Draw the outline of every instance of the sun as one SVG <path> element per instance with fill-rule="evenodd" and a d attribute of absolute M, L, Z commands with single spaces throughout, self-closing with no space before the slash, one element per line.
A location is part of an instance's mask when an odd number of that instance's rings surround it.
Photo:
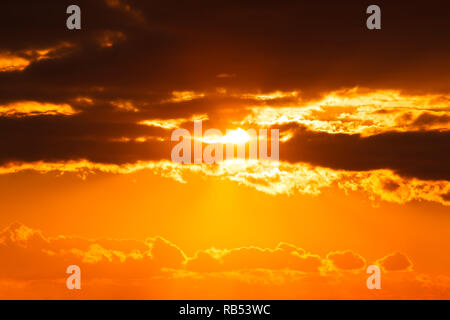
<path fill-rule="evenodd" d="M 221 142 L 223 143 L 227 143 L 240 144 L 248 142 L 250 139 L 250 135 L 244 130 L 240 128 L 239 128 L 235 130 L 228 131 L 226 135 L 222 137 Z"/>
<path fill-rule="evenodd" d="M 252 136 L 246 131 L 240 128 L 236 129 L 227 131 L 226 135 L 222 135 L 222 134 L 218 129 L 213 133 L 209 132 L 200 138 L 196 138 L 205 143 L 212 144 L 216 143 L 227 144 L 244 144 L 252 140 Z"/>

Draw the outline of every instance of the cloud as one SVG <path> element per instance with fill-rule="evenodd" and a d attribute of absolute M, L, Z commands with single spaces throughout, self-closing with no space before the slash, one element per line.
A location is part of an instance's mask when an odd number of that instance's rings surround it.
<path fill-rule="evenodd" d="M 0 72 L 12 72 L 23 71 L 33 63 L 48 59 L 54 59 L 62 57 L 70 52 L 74 45 L 68 42 L 63 42 L 51 47 L 46 47 L 26 49 L 13 52 L 8 51 L 0 52 Z"/>
<path fill-rule="evenodd" d="M 450 282 L 448 277 L 414 273 L 411 267 L 413 262 L 404 254 L 394 253 L 376 261 L 383 267 L 382 280 L 382 290 L 376 292 L 366 288 L 365 258 L 349 250 L 328 253 L 325 258 L 288 243 L 280 243 L 276 248 L 245 247 L 222 249 L 213 248 L 199 251 L 193 256 L 187 256 L 180 247 L 159 236 L 148 238 L 144 241 L 113 239 L 89 239 L 68 236 L 46 237 L 42 232 L 19 223 L 14 223 L 0 232 L 0 297 L 8 299 L 133 299 L 203 299 L 208 298 L 225 299 L 229 298 L 286 299 L 344 299 L 425 298 L 444 299 L 450 297 Z M 65 289 L 66 267 L 73 264 L 80 265 L 82 272 L 82 291 L 72 291 Z M 391 272 L 403 269 L 410 272 Z"/>
<path fill-rule="evenodd" d="M 441 36 L 429 25 L 419 30 L 428 56 L 436 56 L 424 62 L 416 47 L 419 40 L 412 42 L 401 40 L 402 48 L 415 68 L 390 60 L 392 56 L 386 56 L 385 64 L 374 66 L 373 43 L 360 34 L 360 27 L 348 30 L 321 28 L 317 30 L 321 45 L 317 47 L 304 28 L 285 28 L 287 21 L 318 23 L 310 14 L 319 11 L 322 18 L 327 11 L 334 19 L 337 11 L 344 17 L 357 13 L 354 7 L 341 4 L 322 7 L 315 4 L 287 4 L 283 7 L 263 2 L 256 7 L 230 2 L 225 6 L 207 4 L 212 16 L 199 18 L 194 6 L 181 6 L 175 3 L 135 1 L 131 4 L 121 1 L 82 1 L 83 24 L 90 26 L 82 33 L 68 32 L 59 26 L 64 5 L 51 3 L 29 4 L 21 15 L 9 15 L 0 20 L 12 31 L 4 33 L 5 65 L 22 68 L 21 72 L 0 72 L 0 136 L 9 136 L 0 142 L 3 151 L 0 163 L 15 161 L 64 161 L 86 159 L 93 162 L 118 164 L 169 159 L 171 147 L 166 130 L 192 126 L 184 121 L 203 114 L 208 126 L 224 130 L 246 125 L 281 127 L 285 139 L 280 148 L 282 161 L 294 163 L 300 162 L 340 170 L 362 171 L 387 169 L 405 177 L 433 180 L 449 180 L 448 164 L 450 155 L 441 148 L 449 142 L 449 88 L 445 88 L 446 63 L 437 63 L 442 54 Z M 341 33 L 361 44 L 357 60 L 351 46 L 342 46 L 336 51 L 334 38 Z M 272 32 L 262 38 L 253 32 L 281 17 L 284 22 L 270 24 Z M 415 4 L 401 10 L 408 10 L 410 17 L 423 17 L 423 8 Z M 29 24 L 38 13 L 46 14 L 46 24 Z M 399 33 L 406 24 L 413 29 L 418 27 L 409 21 L 394 22 Z M 302 36 L 305 43 L 297 48 L 290 39 Z M 255 19 L 250 27 L 243 13 L 252 13 Z M 386 38 L 376 46 L 386 46 L 387 53 L 392 39 Z M 336 57 L 331 61 L 324 52 L 333 51 Z M 271 39 L 278 44 L 268 49 L 266 43 Z M 3 12 L 15 12 L 8 2 Z M 331 51 L 322 46 L 330 43 L 334 46 Z M 390 4 L 394 10 L 400 10 L 398 5 Z M 222 74 L 240 77 L 216 77 Z M 176 13 L 184 9 L 186 16 Z M 294 74 L 305 75 L 301 77 L 286 76 Z M 439 22 L 439 16 L 429 23 Z M 328 74 L 331 69 L 338 77 Z M 25 114 L 27 119 L 16 119 Z M 164 12 L 173 12 L 169 18 Z"/>
<path fill-rule="evenodd" d="M 31 63 L 27 60 L 19 56 L 8 53 L 4 53 L 0 55 L 0 72 L 18 71 L 22 71 Z"/>
<path fill-rule="evenodd" d="M 338 171 L 319 167 L 313 167 L 308 164 L 293 164 L 268 161 L 257 161 L 229 160 L 213 165 L 182 165 L 165 160 L 159 161 L 141 161 L 131 164 L 125 163 L 120 165 L 79 160 L 80 161 L 52 162 L 12 162 L 0 167 L 0 174 L 12 174 L 25 171 L 35 171 L 43 174 L 48 173 L 73 173 L 84 179 L 93 174 L 101 172 L 112 174 L 128 174 L 144 170 L 184 183 L 188 182 L 188 173 L 193 173 L 214 179 L 225 179 L 243 185 L 254 188 L 259 191 L 274 195 L 298 193 L 312 195 L 317 195 L 331 187 L 337 187 L 348 193 L 358 191 L 366 193 L 373 202 L 384 201 L 399 203 L 404 203 L 412 201 L 432 201 L 448 206 L 450 203 L 447 196 L 450 189 L 450 183 L 446 181 L 426 181 L 415 179 L 406 179 L 388 170 L 377 170 L 365 172 Z"/>
<path fill-rule="evenodd" d="M 0 57 L 0 173 L 9 174 L 29 170 L 45 173 L 74 173 L 84 178 L 94 173 L 124 174 L 147 170 L 185 182 L 188 173 L 229 180 L 272 195 L 298 193 L 316 195 L 329 187 L 365 192 L 374 201 L 432 201 L 449 206 L 449 121 L 449 78 L 448 13 L 437 0 L 404 4 L 390 1 L 382 9 L 392 13 L 383 17 L 383 24 L 389 27 L 389 32 L 373 33 L 364 30 L 361 23 L 366 7 L 364 3 L 275 2 L 271 1 L 247 2 L 232 0 L 222 3 L 203 0 L 193 3 L 168 0 L 160 1 L 78 0 L 82 13 L 82 32 L 70 32 L 65 27 L 66 1 L 3 1 L 0 13 L 0 36 L 3 42 Z M 170 287 L 185 293 L 199 287 L 197 294 L 208 292 L 208 285 L 194 277 L 212 278 L 229 292 L 241 289 L 244 297 L 249 284 L 264 296 L 325 297 L 311 288 L 319 284 L 333 297 L 346 296 L 335 283 L 337 279 L 316 274 L 319 258 L 292 245 L 284 244 L 276 248 L 243 247 L 202 251 L 195 257 L 186 257 L 176 245 L 157 237 L 145 241 L 93 240 L 65 236 L 49 238 L 26 226 L 14 225 L 2 233 L 1 253 L 5 258 L 4 271 L 16 279 L 1 279 L 0 296 L 21 296 L 26 289 L 28 297 L 39 296 L 42 289 L 64 288 L 53 296 L 65 296 L 62 269 L 74 261 L 84 265 L 94 277 L 86 284 L 93 296 L 133 296 L 123 288 L 133 287 L 134 294 L 147 297 L 175 296 Z M 191 119 L 198 114 L 208 117 L 207 125 L 225 130 L 249 125 L 259 127 L 281 127 L 281 163 L 234 162 L 208 166 L 181 166 L 168 162 L 172 145 L 168 143 L 169 131 L 177 126 L 189 128 L 192 124 L 179 119 Z M 395 286 L 405 289 L 402 283 L 407 283 L 413 298 L 425 287 L 432 288 L 425 296 L 436 296 L 437 287 L 447 296 L 445 284 L 437 286 L 435 280 L 397 279 Z M 358 288 L 361 279 L 349 271 L 344 277 Z M 285 293 L 265 284 L 272 283 L 292 285 Z M 352 292 L 352 297 L 367 296 L 363 288 Z M 135 282 L 129 275 L 147 279 L 146 285 Z M 184 287 L 172 278 L 178 276 L 191 286 Z M 147 280 L 149 275 L 165 278 Z M 181 272 L 166 271 L 173 268 Z"/>
<path fill-rule="evenodd" d="M 216 109 L 222 104 L 226 104 L 226 99 L 213 94 L 211 98 L 197 98 L 190 93 L 180 93 L 178 102 L 168 101 L 174 97 L 170 94 L 165 95 L 154 95 L 154 101 L 108 100 L 78 94 L 66 102 L 15 101 L 0 105 L 0 134 L 10 138 L 0 140 L 0 147 L 5 151 L 0 157 L 0 162 L 23 161 L 63 161 L 85 159 L 93 162 L 119 164 L 169 159 L 174 144 L 170 140 L 171 130 L 182 127 L 192 131 L 193 119 L 203 119 L 203 132 L 216 125 L 224 132 L 228 129 L 237 128 L 247 121 L 237 123 L 254 111 L 245 109 L 241 104 L 223 109 Z M 450 136 L 446 116 L 448 101 L 435 97 L 411 98 L 410 103 L 416 105 L 414 113 L 406 107 L 398 107 L 409 99 L 395 94 L 392 104 L 403 111 L 388 110 L 383 106 L 364 111 L 352 112 L 343 107 L 341 111 L 322 111 L 320 106 L 263 109 L 258 116 L 268 120 L 247 120 L 258 129 L 260 125 L 268 125 L 280 130 L 280 161 L 292 163 L 304 163 L 336 170 L 357 171 L 367 171 L 383 169 L 391 170 L 402 177 L 426 180 L 450 180 L 450 174 L 447 164 L 450 160 L 450 155 L 443 146 L 447 144 Z M 360 99 L 366 104 L 374 99 L 381 101 L 386 98 L 385 93 L 369 93 L 368 97 L 358 95 L 342 101 L 351 105 L 357 104 Z M 363 117 L 367 115 L 380 115 L 386 119 L 372 122 Z M 407 125 L 402 126 L 397 118 L 412 113 Z M 372 130 L 370 134 L 357 133 L 359 124 Z M 353 128 L 354 132 L 340 133 L 340 124 Z M 343 122 L 342 114 L 355 118 Z M 317 112 L 326 118 L 320 120 L 315 119 Z M 428 111 L 418 111 L 422 102 Z M 286 123 L 275 124 L 280 118 L 287 119 Z M 332 117 L 338 118 L 339 125 L 334 124 Z M 326 127 L 321 127 L 320 123 L 325 123 Z"/>
<path fill-rule="evenodd" d="M 172 1 L 153 1 L 85 0 L 78 3 L 82 10 L 83 32 L 70 32 L 64 28 L 65 2 L 23 3 L 25 10 L 16 11 L 17 1 L 4 3 L 0 19 L 3 50 L 0 54 L 0 138 L 0 171 L 4 174 L 27 170 L 87 173 L 98 171 L 122 174 L 147 168 L 182 181 L 183 171 L 231 180 L 269 194 L 291 194 L 295 192 L 317 195 L 325 188 L 336 185 L 346 191 L 360 190 L 376 201 L 380 199 L 400 203 L 423 200 L 449 204 L 450 156 L 447 146 L 450 140 L 449 117 L 448 54 L 445 10 L 435 11 L 432 5 L 411 4 L 406 7 L 395 3 L 386 4 L 384 10 L 402 14 L 384 18 L 390 29 L 390 33 L 381 33 L 375 38 L 360 30 L 362 25 L 350 23 L 367 9 L 361 4 L 273 3 L 264 1 L 255 5 L 232 1 L 219 5 L 204 1 L 188 5 Z M 171 153 L 170 130 L 180 127 L 192 129 L 192 119 L 204 119 L 204 128 L 235 129 L 250 126 L 281 129 L 280 163 L 275 166 L 266 163 L 222 164 L 211 166 L 180 166 L 166 163 Z M 336 46 L 336 39 L 345 39 L 345 45 Z M 46 16 L 42 21 L 36 21 L 35 16 Z M 310 26 L 316 26 L 314 36 L 310 32 Z M 201 14 L 208 7 L 208 17 Z M 418 27 L 417 18 L 424 22 Z M 264 35 L 258 31 L 269 29 Z"/>
<path fill-rule="evenodd" d="M 60 105 L 49 103 L 43 103 L 32 101 L 21 101 L 4 105 L 0 105 L 0 116 L 13 117 L 33 116 L 40 115 L 72 115 L 76 113 L 76 112 L 70 105 L 66 104 L 60 104 Z"/>
<path fill-rule="evenodd" d="M 411 271 L 413 266 L 413 265 L 410 259 L 405 254 L 398 252 L 394 253 L 386 256 L 381 259 L 377 260 L 376 264 L 378 264 L 382 267 L 384 271 Z"/>
<path fill-rule="evenodd" d="M 158 275 L 163 268 L 180 268 L 185 258 L 183 252 L 174 245 L 160 237 L 150 238 L 143 242 L 127 240 L 89 240 L 81 238 L 62 236 L 54 238 L 45 237 L 40 231 L 32 229 L 19 223 L 14 223 L 0 232 L 0 255 L 2 262 L 0 277 L 4 279 L 30 280 L 45 279 L 60 279 L 65 277 L 65 269 L 68 265 L 75 264 L 83 268 L 94 278 L 110 277 L 115 278 L 128 278 L 131 272 L 132 277 L 148 277 Z"/>
<path fill-rule="evenodd" d="M 381 169 L 389 169 L 404 177 L 413 177 L 426 180 L 450 180 L 450 172 L 447 164 L 450 160 L 450 153 L 445 149 L 440 149 L 450 140 L 450 131 L 427 131 L 399 133 L 395 132 L 389 132 L 363 138 L 359 135 L 333 134 L 313 132 L 298 126 L 292 138 L 280 145 L 280 159 L 290 162 L 306 162 L 316 165 L 341 170 L 363 171 Z"/>
<path fill-rule="evenodd" d="M 118 84 L 123 84 L 128 95 L 132 95 L 135 88 L 162 89 L 168 92 L 178 90 L 212 89 L 225 83 L 233 89 L 260 90 L 264 92 L 302 90 L 309 95 L 316 95 L 321 92 L 356 86 L 380 88 L 388 87 L 409 90 L 448 91 L 447 77 L 449 70 L 446 60 L 446 14 L 435 9 L 441 2 L 434 0 L 428 7 L 416 2 L 406 7 L 396 3 L 385 4 L 383 9 L 394 13 L 383 20 L 390 28 L 376 37 L 364 31 L 360 23 L 353 23 L 355 17 L 364 17 L 365 4 L 303 3 L 284 2 L 280 4 L 263 1 L 256 5 L 230 1 L 225 4 L 212 4 L 206 1 L 182 5 L 175 1 L 126 1 L 82 0 L 77 3 L 83 11 L 82 25 L 87 26 L 82 33 L 69 32 L 64 28 L 66 3 L 55 4 L 47 0 L 38 4 L 19 0 L 27 9 L 19 13 L 14 10 L 17 2 L 5 3 L 1 18 L 3 46 L 13 51 L 49 47 L 65 41 L 76 44 L 77 51 L 60 61 L 48 61 L 34 70 L 40 72 L 40 82 L 36 81 L 38 72 L 31 72 L 33 65 L 20 75 L 24 92 L 32 90 L 31 81 L 41 89 L 52 85 L 59 93 L 73 87 L 83 91 L 90 86 L 102 86 L 112 89 Z M 126 40 L 106 50 L 98 50 L 98 34 L 106 30 L 124 33 Z M 3 81 L 11 95 L 16 83 Z M 233 78 L 216 78 L 219 74 L 240 75 Z M 345 45 L 336 46 L 335 39 L 345 39 Z M 206 17 L 200 13 L 205 6 L 210 14 Z M 36 16 L 46 16 L 45 21 L 35 21 Z M 248 23 L 248 15 L 252 15 L 252 24 Z M 261 34 L 257 30 L 267 30 L 271 31 Z M 394 45 L 397 55 L 391 55 Z M 333 59 L 329 59 L 329 52 L 333 52 Z M 310 26 L 315 26 L 313 37 Z M 422 18 L 420 26 L 415 22 Z M 415 35 L 414 40 L 406 35 Z M 268 48 L 267 42 L 274 44 Z"/>
<path fill-rule="evenodd" d="M 372 90 L 357 87 L 349 89 L 343 89 L 325 93 L 318 99 L 304 101 L 297 91 L 293 94 L 283 93 L 262 96 L 270 102 L 262 105 L 252 101 L 254 106 L 250 107 L 251 113 L 240 123 L 245 124 L 256 124 L 266 126 L 296 124 L 304 127 L 311 131 L 335 134 L 359 134 L 364 137 L 389 132 L 405 132 L 431 130 L 447 131 L 449 127 L 449 114 L 450 96 L 434 94 L 412 95 L 403 94 L 398 90 Z M 281 97 L 291 97 L 287 101 L 279 102 Z M 256 95 L 253 100 L 259 100 Z"/>
<path fill-rule="evenodd" d="M 352 271 L 360 271 L 365 267 L 366 263 L 365 259 L 358 254 L 349 250 L 343 251 L 332 252 L 327 255 L 327 259 L 332 263 L 332 267 L 339 269 L 337 270 Z"/>
<path fill-rule="evenodd" d="M 263 249 L 256 247 L 246 247 L 229 250 L 220 250 L 214 249 L 197 252 L 195 257 L 187 261 L 186 266 L 188 270 L 204 272 L 220 272 L 242 270 L 262 269 L 277 270 L 286 269 L 301 272 L 319 272 L 319 268 L 323 265 L 320 256 L 307 253 L 302 249 L 286 243 L 281 243 L 276 249 Z"/>

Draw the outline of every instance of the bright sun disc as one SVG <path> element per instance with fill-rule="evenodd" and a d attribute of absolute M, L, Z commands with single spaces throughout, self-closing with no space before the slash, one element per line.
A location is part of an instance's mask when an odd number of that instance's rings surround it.
<path fill-rule="evenodd" d="M 236 144 L 245 143 L 249 141 L 250 137 L 248 133 L 244 130 L 240 128 L 235 130 L 230 131 L 221 139 L 223 143 L 232 143 Z"/>

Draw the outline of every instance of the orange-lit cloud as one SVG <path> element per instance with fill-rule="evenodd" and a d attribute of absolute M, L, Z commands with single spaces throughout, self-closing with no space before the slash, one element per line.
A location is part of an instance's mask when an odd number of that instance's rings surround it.
<path fill-rule="evenodd" d="M 250 107 L 251 113 L 241 123 L 256 124 L 266 126 L 282 125 L 292 123 L 303 125 L 311 130 L 331 133 L 360 134 L 364 136 L 372 135 L 390 131 L 402 132 L 424 130 L 450 130 L 450 97 L 442 95 L 408 95 L 392 90 L 383 90 L 373 91 L 354 88 L 328 93 L 320 100 L 304 102 L 300 100 L 296 101 L 291 101 L 286 105 L 273 107 L 269 105 Z"/>
<path fill-rule="evenodd" d="M 275 249 L 251 247 L 200 250 L 194 257 L 189 257 L 176 245 L 160 237 L 148 238 L 144 241 L 105 239 L 92 240 L 68 236 L 46 237 L 42 232 L 15 222 L 0 232 L 0 257 L 2 261 L 0 268 L 0 297 L 5 298 L 54 298 L 68 297 L 101 298 L 109 297 L 108 288 L 117 287 L 123 292 L 115 297 L 128 298 L 144 298 L 229 297 L 227 290 L 229 281 L 242 290 L 234 295 L 241 298 L 250 296 L 261 299 L 274 295 L 285 298 L 345 298 L 349 299 L 374 298 L 403 298 L 408 297 L 445 299 L 450 295 L 449 282 L 444 276 L 433 276 L 415 273 L 403 263 L 410 259 L 403 254 L 400 260 L 396 253 L 379 260 L 389 267 L 382 267 L 388 271 L 402 269 L 403 273 L 382 273 L 383 290 L 376 292 L 366 289 L 365 259 L 353 251 L 331 252 L 324 258 L 287 243 L 280 243 Z M 73 264 L 80 265 L 82 272 L 82 290 L 77 293 L 65 289 L 66 267 Z M 159 288 L 164 285 L 175 291 L 159 290 L 144 290 L 150 286 Z M 208 288 L 209 294 L 204 291 L 191 291 L 194 283 L 195 287 Z M 324 268 L 329 262 L 336 270 Z M 343 273 L 334 271 L 353 271 Z"/>
<path fill-rule="evenodd" d="M 332 252 L 327 255 L 327 259 L 331 262 L 331 266 L 339 270 L 352 271 L 361 271 L 366 265 L 365 259 L 358 254 L 348 250 L 347 251 L 337 252 Z"/>
<path fill-rule="evenodd" d="M 384 271 L 411 271 L 413 266 L 413 265 L 409 258 L 405 254 L 398 252 L 394 253 L 386 256 L 381 259 L 377 260 L 376 264 L 378 264 L 382 267 Z"/>
<path fill-rule="evenodd" d="M 31 116 L 42 115 L 72 115 L 78 113 L 68 104 L 61 104 L 45 103 L 34 101 L 21 101 L 4 105 L 0 105 L 0 116 L 13 117 Z"/>
<path fill-rule="evenodd" d="M 31 62 L 22 57 L 8 53 L 4 53 L 0 55 L 0 72 L 19 71 L 21 71 L 25 69 L 30 63 Z"/>
<path fill-rule="evenodd" d="M 140 111 L 139 110 L 134 104 L 132 101 L 112 101 L 111 104 L 118 109 L 125 111 L 136 112 Z"/>
<path fill-rule="evenodd" d="M 36 49 L 27 49 L 19 51 L 13 52 L 8 51 L 0 52 L 0 72 L 4 72 L 21 71 L 25 70 L 28 66 L 34 62 L 49 59 L 53 59 L 58 58 L 65 55 L 68 49 L 72 48 L 74 45 L 67 42 L 63 42 L 53 47 L 42 48 Z"/>
<path fill-rule="evenodd" d="M 159 119 L 143 120 L 138 123 L 138 124 L 152 127 L 158 127 L 169 130 L 178 128 L 183 124 L 189 122 L 196 121 L 194 120 L 199 120 L 203 121 L 208 119 L 208 115 L 200 115 L 196 116 L 191 117 L 193 118 L 187 119 L 182 118 L 174 119 Z"/>
<path fill-rule="evenodd" d="M 192 91 L 173 91 L 172 93 L 172 97 L 167 101 L 172 102 L 181 102 L 188 101 L 205 97 L 205 93 L 198 92 Z"/>
<path fill-rule="evenodd" d="M 193 258 L 189 258 L 186 263 L 186 269 L 199 272 L 221 272 L 241 270 L 263 269 L 276 270 L 284 269 L 289 270 L 295 270 L 299 272 L 319 272 L 323 263 L 321 257 L 306 252 L 302 249 L 286 243 L 281 243 L 274 249 L 264 249 L 256 247 L 246 247 L 229 250 L 210 249 L 198 252 Z"/>
<path fill-rule="evenodd" d="M 274 91 L 276 92 L 262 93 L 244 93 L 236 96 L 243 99 L 268 101 L 286 98 L 295 98 L 299 95 L 298 91 L 287 92 L 279 91 Z"/>
<path fill-rule="evenodd" d="M 10 0 L 2 3 L 0 65 L 0 170 L 1 228 L 18 219 L 31 227 L 15 223 L 0 233 L 0 298 L 150 298 L 283 299 L 346 298 L 450 298 L 450 290 L 448 242 L 450 195 L 450 82 L 448 10 L 411 0 L 406 7 L 396 0 L 384 3 L 383 11 L 404 13 L 389 21 L 389 31 L 368 36 L 354 18 L 365 11 L 349 1 L 325 5 L 318 1 L 242 2 L 117 0 L 82 1 L 82 30 L 69 32 L 65 27 L 63 2 Z M 246 129 L 280 129 L 280 161 L 226 161 L 211 165 L 181 165 L 169 161 L 174 143 L 169 132 L 180 127 L 191 132 L 193 119 L 204 119 L 203 132 L 214 127 L 230 135 L 191 142 L 246 142 Z M 70 264 L 80 264 L 84 278 L 81 292 L 68 291 L 65 286 L 65 268 Z M 382 269 L 382 291 L 367 290 L 365 266 L 377 263 Z"/>
<path fill-rule="evenodd" d="M 168 161 L 160 161 L 140 162 L 122 165 L 95 163 L 84 160 L 54 163 L 46 162 L 22 163 L 13 163 L 0 167 L 0 174 L 10 174 L 30 170 L 46 173 L 52 172 L 67 173 L 75 173 L 84 178 L 97 172 L 105 172 L 115 174 L 127 174 L 143 170 L 147 170 L 186 184 L 185 174 L 190 172 L 218 179 L 225 179 L 254 188 L 259 191 L 274 195 L 299 193 L 313 195 L 318 195 L 326 188 L 336 186 L 347 192 L 362 191 L 375 203 L 380 200 L 397 203 L 406 203 L 412 201 L 432 201 L 448 206 L 450 202 L 448 195 L 450 191 L 450 183 L 446 181 L 425 181 L 417 179 L 403 178 L 388 170 L 378 170 L 363 172 L 339 171 L 302 164 L 290 164 L 282 162 L 251 160 L 227 160 L 214 165 L 183 165 Z"/>

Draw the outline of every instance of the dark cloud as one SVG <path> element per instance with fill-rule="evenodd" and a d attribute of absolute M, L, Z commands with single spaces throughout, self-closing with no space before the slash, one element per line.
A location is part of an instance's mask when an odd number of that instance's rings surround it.
<path fill-rule="evenodd" d="M 343 270 L 360 270 L 366 265 L 365 259 L 358 254 L 349 250 L 344 251 L 332 252 L 327 255 L 327 258 L 331 261 L 332 265 L 338 269 Z"/>
<path fill-rule="evenodd" d="M 368 31 L 365 26 L 367 2 L 355 1 L 338 2 L 332 1 L 247 1 L 244 5 L 241 1 L 181 3 L 177 1 L 128 1 L 131 9 L 127 10 L 122 6 L 110 6 L 107 1 L 100 0 L 77 2 L 82 9 L 82 31 L 68 31 L 65 26 L 65 9 L 71 1 L 3 1 L 0 15 L 2 48 L 11 51 L 55 46 L 63 41 L 76 44 L 72 53 L 61 58 L 37 62 L 19 75 L 0 74 L 3 99 L 18 92 L 39 96 L 40 88 L 50 97 L 69 93 L 70 89 L 85 92 L 96 86 L 104 86 L 113 96 L 118 88 L 124 96 L 131 97 L 139 91 L 168 91 L 178 89 L 202 89 L 225 85 L 241 89 L 300 89 L 311 94 L 342 87 L 364 86 L 371 87 L 395 87 L 401 89 L 419 91 L 448 91 L 448 77 L 450 70 L 448 59 L 450 48 L 447 38 L 450 29 L 447 1 L 411 1 L 381 2 L 383 22 L 381 31 Z M 101 48 L 96 41 L 99 31 L 121 31 L 127 39 L 112 48 Z M 237 75 L 231 78 L 217 78 L 216 75 L 225 73 Z"/>
<path fill-rule="evenodd" d="M 446 124 L 450 123 L 450 115 L 447 115 L 447 114 L 439 116 L 428 113 L 423 113 L 425 114 L 421 114 L 418 118 L 414 120 L 413 125 L 420 127 L 423 127 L 429 125 L 442 124 Z"/>
<path fill-rule="evenodd" d="M 210 126 L 223 127 L 224 118 L 248 113 L 245 108 L 255 101 L 230 97 L 210 97 L 175 103 L 169 101 L 172 91 L 214 92 L 219 87 L 235 92 L 270 92 L 276 90 L 299 90 L 306 99 L 331 90 L 357 86 L 419 92 L 449 93 L 450 55 L 448 1 L 379 1 L 382 11 L 382 31 L 368 31 L 365 26 L 366 8 L 371 3 L 364 1 L 228 1 L 198 1 L 194 2 L 134 0 L 130 1 L 82 0 L 76 2 L 82 8 L 82 31 L 70 31 L 65 28 L 66 8 L 73 1 L 2 1 L 0 13 L 0 52 L 7 52 L 27 58 L 27 51 L 55 48 L 65 43 L 71 45 L 49 55 L 47 59 L 35 60 L 23 71 L 0 72 L 0 104 L 26 100 L 69 104 L 80 113 L 72 116 L 47 116 L 16 118 L 0 117 L 0 162 L 17 161 L 87 159 L 100 162 L 119 163 L 169 158 L 172 144 L 155 140 L 144 142 L 117 142 L 120 138 L 168 137 L 169 131 L 138 125 L 139 121 L 148 119 L 189 118 L 196 114 L 208 114 Z M 336 169 L 359 170 L 390 168 L 402 175 L 427 179 L 450 179 L 448 143 L 450 134 L 443 132 L 387 133 L 365 138 L 356 135 L 316 133 L 298 129 L 293 139 L 281 145 L 281 159 L 292 162 L 306 162 Z M 414 121 L 417 126 L 448 121 L 448 117 L 424 114 Z M 113 101 L 128 101 L 139 110 L 125 112 L 114 108 Z M 80 96 L 90 97 L 93 102 L 88 106 L 75 101 Z M 118 40 L 108 47 L 102 45 L 105 36 Z"/>
<path fill-rule="evenodd" d="M 396 253 L 390 254 L 377 261 L 382 267 L 385 271 L 409 271 L 411 270 L 413 266 L 411 261 L 408 256 L 404 254 L 399 252 L 394 252 Z"/>
<path fill-rule="evenodd" d="M 106 115 L 104 120 L 86 118 L 85 114 L 70 116 L 46 116 L 15 118 L 0 118 L 0 161 L 4 163 L 12 161 L 36 161 L 40 160 L 53 161 L 83 159 L 105 163 L 133 163 L 140 160 L 153 160 L 170 159 L 171 149 L 177 142 L 170 142 L 171 130 L 145 126 L 131 120 L 113 121 L 114 116 L 105 110 L 105 115 L 110 114 L 110 120 Z M 355 134 L 332 134 L 312 131 L 302 128 L 296 128 L 294 137 L 286 142 L 280 144 L 280 160 L 287 161 L 292 163 L 303 162 L 334 169 L 361 171 L 380 169 L 390 169 L 403 176 L 431 180 L 450 180 L 450 153 L 446 147 L 450 138 L 450 132 L 426 131 L 397 133 L 391 132 L 365 137 Z M 192 123 L 188 123 L 182 126 L 193 132 Z M 203 132 L 212 126 L 206 121 L 203 125 Z M 134 141 L 141 137 L 148 138 L 145 142 Z M 387 185 L 386 188 L 393 189 L 395 185 Z M 161 136 L 166 141 L 158 141 Z"/>
<path fill-rule="evenodd" d="M 170 157 L 171 144 L 151 139 L 161 136 L 164 130 L 131 123 L 102 121 L 85 119 L 84 115 L 71 117 L 61 116 L 41 116 L 39 117 L 9 118 L 0 118 L 0 143 L 2 150 L 0 157 L 0 162 L 21 161 L 36 161 L 40 160 L 51 161 L 86 159 L 96 162 L 109 163 L 124 163 L 135 162 L 139 160 L 158 160 Z M 140 137 L 149 137 L 149 141 L 143 142 L 133 141 Z M 128 138 L 132 141 L 122 141 L 121 138 Z"/>
<path fill-rule="evenodd" d="M 427 131 L 423 132 L 389 132 L 367 137 L 362 137 L 357 134 L 352 135 L 344 134 L 331 134 L 319 132 L 313 132 L 303 129 L 297 129 L 296 134 L 291 140 L 280 145 L 280 158 L 292 162 L 307 162 L 312 164 L 336 169 L 355 170 L 390 169 L 403 176 L 434 180 L 450 180 L 450 150 L 447 146 L 450 140 L 450 132 Z"/>

